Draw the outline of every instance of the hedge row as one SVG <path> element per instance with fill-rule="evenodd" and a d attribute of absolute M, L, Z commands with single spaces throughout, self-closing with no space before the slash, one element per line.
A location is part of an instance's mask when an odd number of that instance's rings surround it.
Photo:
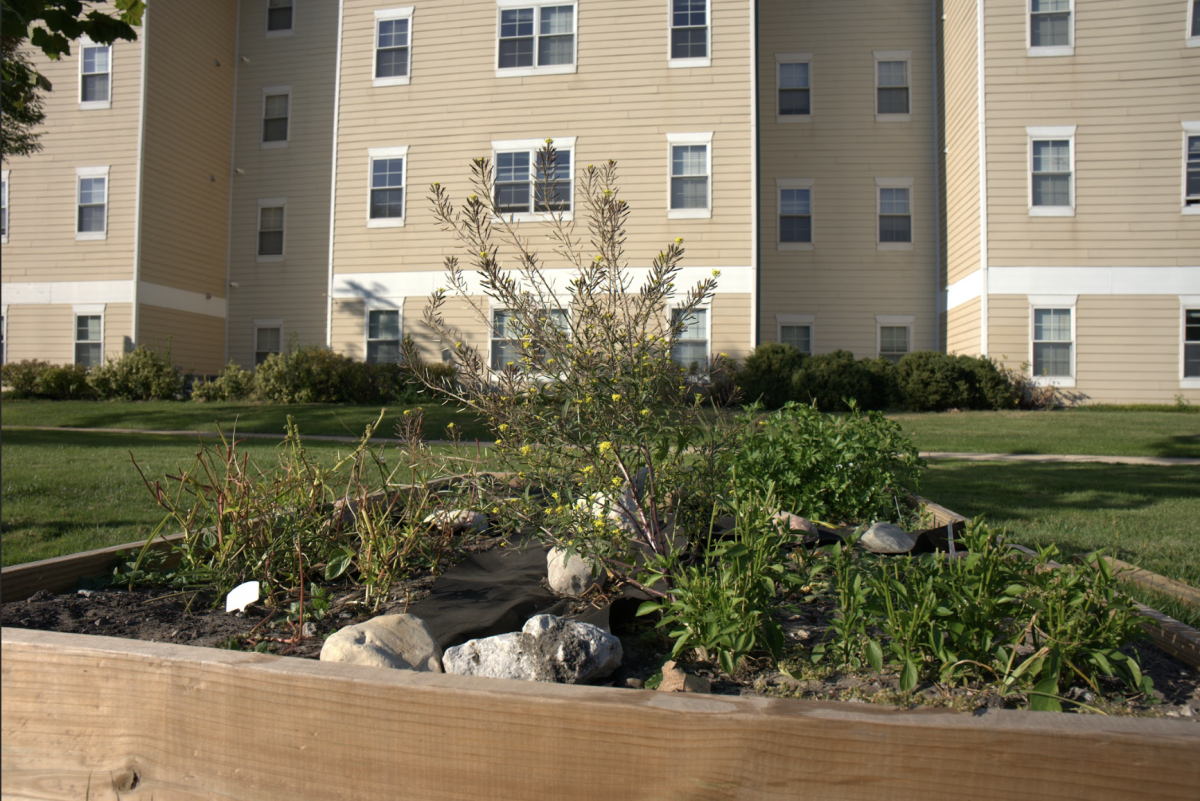
<path fill-rule="evenodd" d="M 745 402 L 760 401 L 768 408 L 778 408 L 788 401 L 812 404 L 825 411 L 846 410 L 848 399 L 854 399 L 862 409 L 900 408 L 912 411 L 943 411 L 949 409 L 1012 409 L 1018 407 L 1022 394 L 1008 372 L 989 359 L 927 351 L 908 353 L 895 364 L 881 358 L 856 360 L 851 352 L 842 350 L 814 356 L 803 354 L 790 345 L 766 343 L 757 348 L 746 360 L 736 380 Z"/>

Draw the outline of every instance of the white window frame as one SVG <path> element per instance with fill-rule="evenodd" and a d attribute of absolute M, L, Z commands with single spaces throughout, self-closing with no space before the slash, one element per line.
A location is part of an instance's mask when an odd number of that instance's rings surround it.
<path fill-rule="evenodd" d="M 1191 48 L 1195 48 L 1200 47 L 1200 30 L 1193 35 L 1198 18 L 1200 18 L 1200 3 L 1195 0 L 1185 0 L 1188 4 L 1187 13 L 1187 26 L 1185 30 L 1185 39 L 1186 47 Z"/>
<path fill-rule="evenodd" d="M 260 128 L 259 132 L 261 149 L 270 149 L 285 148 L 290 144 L 291 128 L 291 122 L 294 112 L 291 85 L 282 85 L 280 86 L 270 86 L 262 88 L 262 106 L 260 116 Z M 265 136 L 266 108 L 268 96 L 286 95 L 288 99 L 287 136 L 282 140 L 265 141 L 263 137 Z"/>
<path fill-rule="evenodd" d="M 11 227 L 11 211 L 9 202 L 10 184 L 10 170 L 2 170 L 0 173 L 0 208 L 2 208 L 3 224 L 3 231 L 0 235 L 0 244 L 7 244 L 9 241 L 9 231 Z"/>
<path fill-rule="evenodd" d="M 389 340 L 370 340 L 370 320 L 371 312 L 388 311 L 397 312 L 398 320 L 398 347 L 402 349 L 404 340 L 404 324 L 403 299 L 382 298 L 369 298 L 364 300 L 363 323 L 363 349 L 362 354 L 363 362 L 367 362 L 370 341 L 391 341 Z M 400 350 L 400 360 L 396 363 L 402 363 L 403 359 L 402 350 Z"/>
<path fill-rule="evenodd" d="M 1033 0 L 1025 0 L 1026 45 L 1028 57 L 1048 57 L 1073 56 L 1075 49 L 1075 36 L 1076 4 L 1075 0 L 1069 0 L 1068 44 L 1064 45 L 1042 46 L 1032 46 L 1032 27 Z"/>
<path fill-rule="evenodd" d="M 271 0 L 265 0 L 264 5 L 264 30 L 266 38 L 273 38 L 293 35 L 296 22 L 296 10 L 297 0 L 292 0 L 290 7 L 292 12 L 290 24 L 288 28 L 274 30 L 270 29 L 270 20 Z"/>
<path fill-rule="evenodd" d="M 1187 191 L 1188 155 L 1188 139 L 1200 137 L 1200 120 L 1182 122 L 1183 134 L 1183 158 L 1181 194 L 1181 214 L 1186 215 L 1200 215 L 1200 202 L 1195 202 L 1189 205 Z"/>
<path fill-rule="evenodd" d="M 1028 296 L 1029 309 L 1028 332 L 1029 343 L 1028 362 L 1032 380 L 1036 385 L 1072 388 L 1076 387 L 1077 366 L 1076 368 L 1078 346 L 1077 339 L 1077 295 L 1047 295 L 1045 296 Z M 1034 357 L 1035 311 L 1043 309 L 1069 309 L 1071 314 L 1071 344 L 1070 367 L 1071 375 L 1067 377 L 1051 376 L 1041 376 L 1034 374 Z"/>
<path fill-rule="evenodd" d="M 105 240 L 107 236 L 107 214 L 109 207 L 110 182 L 109 178 L 110 166 L 98 166 L 96 167 L 76 167 L 76 202 L 74 207 L 75 223 L 75 240 L 80 241 L 92 241 Z M 104 229 L 100 231 L 94 231 L 84 232 L 79 230 L 81 180 L 85 178 L 104 178 Z"/>
<path fill-rule="evenodd" d="M 810 251 L 814 249 L 816 229 L 814 178 L 776 178 L 776 241 L 777 251 Z M 809 191 L 810 214 L 810 242 L 783 242 L 781 238 L 782 198 L 782 192 L 789 189 L 805 189 Z"/>
<path fill-rule="evenodd" d="M 498 340 L 515 341 L 519 340 L 502 337 L 496 337 L 495 332 L 495 317 L 497 313 L 509 312 L 508 308 L 495 305 L 491 305 L 489 309 L 489 325 L 487 333 L 488 348 L 487 353 L 487 365 L 489 370 L 494 373 L 500 374 L 506 365 L 497 368 L 493 365 L 494 345 Z M 571 310 L 571 296 L 556 293 L 553 298 L 558 305 L 548 310 L 552 312 L 557 311 L 562 313 L 569 326 Z"/>
<path fill-rule="evenodd" d="M 671 57 L 672 45 L 672 33 L 674 29 L 674 0 L 667 0 L 667 42 L 668 68 L 689 68 L 710 67 L 712 62 L 712 39 L 713 19 L 712 0 L 706 0 L 706 57 L 676 58 Z"/>
<path fill-rule="evenodd" d="M 253 330 L 252 350 L 254 367 L 258 367 L 257 354 L 260 352 L 258 348 L 258 336 L 260 330 L 279 329 L 279 351 L 274 352 L 282 354 L 283 339 L 282 334 L 283 322 L 282 318 L 256 318 L 252 320 Z"/>
<path fill-rule="evenodd" d="M 114 84 L 113 71 L 114 46 L 112 44 L 106 45 L 93 42 L 89 37 L 83 36 L 79 41 L 78 90 L 78 102 L 80 110 L 111 109 Z M 83 96 L 84 60 L 84 49 L 93 47 L 107 48 L 109 60 L 108 67 L 108 98 L 103 100 L 84 101 Z M 102 74 L 100 73 L 88 73 L 92 74 Z"/>
<path fill-rule="evenodd" d="M 813 55 L 809 53 L 796 53 L 786 54 L 776 53 L 775 58 L 776 69 L 775 77 L 776 121 L 780 123 L 807 123 L 812 121 L 814 108 L 813 67 Z M 809 113 L 804 115 L 796 114 L 785 115 L 781 113 L 780 94 L 782 90 L 781 83 L 781 73 L 783 64 L 806 64 L 808 68 L 808 74 L 809 84 L 808 88 L 809 106 Z"/>
<path fill-rule="evenodd" d="M 699 133 L 667 133 L 667 219 L 711 219 L 713 204 L 713 132 L 703 132 Z M 707 203 L 705 208 L 693 208 L 675 209 L 671 208 L 671 191 L 673 175 L 673 150 L 675 146 L 706 145 Z"/>
<path fill-rule="evenodd" d="M 557 152 L 570 152 L 570 162 L 568 172 L 570 184 L 570 209 L 566 211 L 545 211 L 509 212 L 501 215 L 506 219 L 519 222 L 526 221 L 553 220 L 559 214 L 564 221 L 574 220 L 576 185 L 576 156 L 575 149 L 577 137 L 550 137 Z M 496 166 L 498 154 L 525 151 L 530 152 L 530 172 L 531 210 L 535 200 L 538 153 L 546 146 L 546 138 L 538 139 L 496 140 L 492 141 L 492 165 Z"/>
<path fill-rule="evenodd" d="M 873 77 L 874 85 L 873 102 L 876 122 L 911 122 L 914 101 L 911 51 L 873 51 Z M 906 86 L 908 103 L 908 111 L 904 113 L 881 113 L 879 109 L 879 62 L 900 61 L 905 63 Z"/>
<path fill-rule="evenodd" d="M 366 215 L 368 228 L 396 228 L 405 226 L 408 195 L 407 190 L 407 180 L 409 171 L 408 146 L 396 146 L 398 147 L 368 148 L 367 202 Z M 403 159 L 402 180 L 400 188 L 403 192 L 402 209 L 402 215 L 398 218 L 371 218 L 371 199 L 374 188 L 372 184 L 373 178 L 373 166 L 375 161 L 384 159 Z"/>
<path fill-rule="evenodd" d="M 1185 377 L 1186 323 L 1186 311 L 1191 310 L 1200 310 L 1200 295 L 1180 295 L 1180 341 L 1179 372 L 1181 389 L 1200 389 L 1200 377 Z"/>
<path fill-rule="evenodd" d="M 695 307 L 694 311 L 705 311 L 705 333 L 706 359 L 704 363 L 699 365 L 701 374 L 706 374 L 713 360 L 712 335 L 713 316 L 711 304 L 705 304 Z M 670 305 L 667 310 L 668 322 L 673 322 L 676 311 L 682 311 L 683 307 L 679 305 Z M 677 342 L 693 342 L 698 340 L 685 340 L 681 339 Z M 677 365 L 681 367 L 687 369 L 690 365 Z"/>
<path fill-rule="evenodd" d="M 1026 126 L 1027 142 L 1027 204 L 1029 216 L 1039 217 L 1074 217 L 1077 199 L 1076 192 L 1076 147 L 1075 136 L 1077 126 Z M 1068 206 L 1033 206 L 1033 146 L 1035 141 L 1054 141 L 1056 140 L 1068 140 L 1069 144 L 1070 173 L 1069 188 L 1070 202 Z"/>
<path fill-rule="evenodd" d="M 257 200 L 256 215 L 255 257 L 256 263 L 276 263 L 283 262 L 286 256 L 287 228 L 287 198 L 261 198 Z M 281 254 L 260 255 L 261 216 L 263 208 L 275 208 L 280 206 L 283 210 L 283 221 Z"/>
<path fill-rule="evenodd" d="M 8 334 L 9 306 L 6 304 L 0 307 L 0 364 L 7 364 L 7 348 L 9 341 Z"/>
<path fill-rule="evenodd" d="M 880 359 L 883 355 L 882 350 L 882 331 L 883 327 L 896 328 L 906 328 L 908 336 L 908 350 L 905 354 L 914 352 L 914 339 L 915 315 L 887 315 L 875 314 L 875 320 L 876 332 L 875 357 Z"/>
<path fill-rule="evenodd" d="M 815 315 L 809 314 L 776 313 L 776 342 L 782 343 L 782 327 L 809 327 L 809 350 L 807 354 L 811 356 L 816 352 L 816 338 Z"/>
<path fill-rule="evenodd" d="M 92 340 L 81 341 L 76 338 L 78 333 L 78 318 L 96 316 L 100 317 L 100 332 L 99 337 L 100 353 L 99 362 L 96 366 L 100 366 L 104 364 L 105 353 L 104 348 L 106 333 L 106 304 L 77 304 L 73 306 L 72 325 L 72 345 L 71 364 L 79 364 L 76 360 L 76 346 L 82 342 L 86 344 L 91 344 Z"/>
<path fill-rule="evenodd" d="M 411 81 L 413 58 L 413 28 L 414 6 L 386 9 L 381 9 L 374 12 L 373 34 L 372 85 L 376 87 L 409 85 Z M 408 20 L 408 61 L 406 74 L 402 76 L 377 77 L 379 46 L 379 30 L 381 21 Z"/>
<path fill-rule="evenodd" d="M 899 178 L 875 178 L 875 188 L 876 212 L 874 221 L 876 246 L 878 251 L 913 251 L 916 229 L 914 179 L 909 176 Z M 906 242 L 884 242 L 880 240 L 880 222 L 882 214 L 881 190 L 887 188 L 892 189 L 903 188 L 908 190 L 909 217 L 910 223 L 910 240 Z"/>
<path fill-rule="evenodd" d="M 574 74 L 578 72 L 578 0 L 497 0 L 494 64 L 494 75 L 498 78 L 526 77 L 539 75 Z M 524 8 L 536 8 L 534 18 L 533 51 L 534 65 L 527 67 L 517 67 L 501 68 L 499 64 L 499 55 L 502 11 Z M 573 7 L 572 20 L 572 45 L 572 63 L 542 66 L 537 66 L 538 42 L 540 35 L 541 7 L 569 6 Z"/>

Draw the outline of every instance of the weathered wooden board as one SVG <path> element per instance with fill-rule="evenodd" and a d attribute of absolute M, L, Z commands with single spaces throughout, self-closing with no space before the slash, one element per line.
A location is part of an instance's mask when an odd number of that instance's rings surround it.
<path fill-rule="evenodd" d="M 5 602 L 24 599 L 41 590 L 57 593 L 65 592 L 74 588 L 80 578 L 105 576 L 110 575 L 117 562 L 117 552 L 137 552 L 146 544 L 145 540 L 23 564 L 5 567 L 0 572 L 0 601 Z M 185 535 L 174 534 L 156 539 L 150 547 L 156 550 L 165 550 Z"/>
<path fill-rule="evenodd" d="M 995 711 L 975 716 L 928 709 L 908 712 L 863 705 L 754 698 L 679 695 L 634 690 L 554 685 L 395 671 L 239 652 L 5 628 L 0 636 L 3 677 L 0 786 L 5 798 L 245 799 L 256 801 L 315 799 L 667 799 L 873 798 L 906 799 L 1193 799 L 1200 784 L 1200 727 L 1192 722 Z"/>
<path fill-rule="evenodd" d="M 1183 583 L 1176 581 L 1115 558 L 1104 556 L 1103 558 L 1112 566 L 1117 577 L 1139 585 L 1153 591 L 1172 596 L 1185 603 L 1200 607 L 1200 590 Z"/>

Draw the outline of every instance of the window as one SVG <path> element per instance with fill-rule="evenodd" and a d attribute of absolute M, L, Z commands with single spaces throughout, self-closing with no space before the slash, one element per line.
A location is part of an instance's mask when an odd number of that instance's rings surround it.
<path fill-rule="evenodd" d="M 367 311 L 366 360 L 368 364 L 393 364 L 401 362 L 401 327 L 400 311 L 395 309 L 377 309 Z"/>
<path fill-rule="evenodd" d="M 1184 319 L 1183 378 L 1200 379 L 1200 308 L 1187 308 L 1183 309 Z M 1196 382 L 1199 387 L 1200 382 Z"/>
<path fill-rule="evenodd" d="M 1028 0 L 1028 55 L 1033 57 L 1073 55 L 1074 50 L 1074 16 L 1073 12 L 1074 0 Z"/>
<path fill-rule="evenodd" d="M 499 372 L 504 370 L 509 364 L 518 365 L 523 351 L 521 340 L 522 335 L 520 326 L 509 310 L 494 310 L 492 314 L 491 364 L 492 370 Z M 550 309 L 550 318 L 557 327 L 564 332 L 570 329 L 566 309 Z"/>
<path fill-rule="evenodd" d="M 669 207 L 668 218 L 711 218 L 711 147 L 712 133 L 693 134 L 668 134 L 670 166 Z"/>
<path fill-rule="evenodd" d="M 1029 199 L 1030 216 L 1074 216 L 1074 150 L 1073 143 L 1075 126 L 1056 127 L 1031 127 L 1026 129 L 1029 137 L 1030 178 Z"/>
<path fill-rule="evenodd" d="M 671 0 L 670 39 L 669 67 L 696 67 L 711 66 L 710 48 L 710 31 L 707 0 Z"/>
<path fill-rule="evenodd" d="M 85 167 L 77 168 L 77 191 L 76 240 L 101 240 L 106 238 L 107 196 L 109 167 Z"/>
<path fill-rule="evenodd" d="M 809 179 L 776 179 L 779 216 L 777 245 L 779 250 L 811 250 L 813 241 L 812 203 L 813 197 L 813 181 Z"/>
<path fill-rule="evenodd" d="M 254 363 L 257 368 L 269 355 L 281 353 L 281 320 L 254 320 L 255 330 L 255 344 Z"/>
<path fill-rule="evenodd" d="M 783 344 L 790 345 L 802 353 L 813 355 L 813 338 L 814 316 L 810 314 L 776 314 L 777 332 L 777 341 Z"/>
<path fill-rule="evenodd" d="M 285 215 L 286 204 L 283 199 L 266 199 L 258 201 L 258 225 L 257 262 L 271 262 L 282 261 L 284 256 Z"/>
<path fill-rule="evenodd" d="M 293 28 L 293 0 L 267 0 L 267 12 L 266 29 L 268 37 L 291 35 Z"/>
<path fill-rule="evenodd" d="M 907 51 L 875 51 L 876 105 L 876 121 L 906 121 L 911 119 L 910 96 L 910 61 L 911 53 Z"/>
<path fill-rule="evenodd" d="M 576 71 L 576 4 L 533 4 L 519 0 L 498 0 L 497 77 L 512 77 L 526 75 L 572 73 Z"/>
<path fill-rule="evenodd" d="M 1200 47 L 1200 0 L 1190 0 L 1188 15 L 1188 36 L 1186 42 L 1187 47 Z"/>
<path fill-rule="evenodd" d="M 413 7 L 377 10 L 375 14 L 375 60 L 373 86 L 406 85 L 410 83 L 410 50 Z"/>
<path fill-rule="evenodd" d="M 543 162 L 543 151 L 547 140 L 513 140 L 493 142 L 495 170 L 494 181 L 495 200 L 499 211 L 516 219 L 532 219 L 539 215 L 562 214 L 564 219 L 570 219 L 573 211 L 573 151 L 576 137 L 552 138 L 556 151 L 554 164 L 548 165 Z"/>
<path fill-rule="evenodd" d="M 909 336 L 909 328 L 902 326 L 879 326 L 879 356 L 895 364 L 906 354 L 910 351 Z"/>
<path fill-rule="evenodd" d="M 1072 308 L 1033 308 L 1033 357 L 1032 361 L 1034 377 L 1059 378 L 1073 378 L 1073 341 Z"/>
<path fill-rule="evenodd" d="M 374 148 L 369 150 L 370 182 L 368 205 L 368 227 L 403 227 L 405 220 L 405 169 L 407 146 L 396 148 Z"/>
<path fill-rule="evenodd" d="M 1183 210 L 1185 214 L 1200 214 L 1200 122 L 1184 122 L 1184 172 L 1183 183 L 1184 187 Z"/>
<path fill-rule="evenodd" d="M 97 45 L 85 38 L 81 42 L 80 73 L 80 109 L 106 109 L 111 107 L 111 61 L 112 47 L 108 45 Z"/>
<path fill-rule="evenodd" d="M 700 308 L 693 311 L 684 321 L 684 327 L 679 339 L 672 348 L 671 357 L 676 364 L 689 371 L 695 368 L 702 371 L 707 369 L 709 358 L 708 339 L 708 309 Z M 683 309 L 672 309 L 672 322 L 682 321 Z"/>
<path fill-rule="evenodd" d="M 74 362 L 89 368 L 101 366 L 103 355 L 103 314 L 82 314 L 77 308 L 75 316 L 74 355 Z"/>
<path fill-rule="evenodd" d="M 0 242 L 7 244 L 9 232 L 9 170 L 4 170 L 0 179 Z"/>
<path fill-rule="evenodd" d="M 877 250 L 910 250 L 912 246 L 913 225 L 912 220 L 912 198 L 913 180 L 909 178 L 876 178 L 877 196 Z"/>
<path fill-rule="evenodd" d="M 289 124 L 291 87 L 287 86 L 263 88 L 263 112 L 262 147 L 267 148 L 286 146 L 289 138 Z"/>
<path fill-rule="evenodd" d="M 811 88 L 810 84 L 811 54 L 796 54 L 784 55 L 776 54 L 777 100 L 777 122 L 805 122 L 811 120 Z"/>
<path fill-rule="evenodd" d="M 4 305 L 0 311 L 0 364 L 7 364 L 7 345 L 8 337 L 7 333 L 8 311 L 8 306 Z"/>

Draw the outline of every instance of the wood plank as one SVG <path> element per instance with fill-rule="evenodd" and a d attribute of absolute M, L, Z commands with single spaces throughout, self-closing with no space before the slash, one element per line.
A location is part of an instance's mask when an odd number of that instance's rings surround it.
<path fill-rule="evenodd" d="M 1200 783 L 1200 727 L 1189 721 L 990 711 L 974 716 L 933 708 L 909 712 L 875 706 L 775 699 L 682 695 L 633 690 L 529 683 L 377 669 L 249 653 L 7 628 L 0 632 L 2 667 L 1 789 L 5 797 L 119 798 L 301 799 L 657 798 L 702 799 L 740 798 L 925 799 L 1193 798 Z"/>
<path fill-rule="evenodd" d="M 65 592 L 75 588 L 78 578 L 108 576 L 116 565 L 118 551 L 139 551 L 147 544 L 144 540 L 39 561 L 5 567 L 0 572 L 0 602 L 22 600 L 41 590 L 57 593 Z M 150 547 L 155 550 L 166 550 L 185 535 L 180 533 L 158 538 Z"/>
<path fill-rule="evenodd" d="M 1159 593 L 1172 596 L 1185 603 L 1200 607 L 1200 591 L 1188 585 L 1168 578 L 1115 558 L 1104 556 L 1103 558 L 1112 566 L 1117 577 L 1131 582 Z"/>

